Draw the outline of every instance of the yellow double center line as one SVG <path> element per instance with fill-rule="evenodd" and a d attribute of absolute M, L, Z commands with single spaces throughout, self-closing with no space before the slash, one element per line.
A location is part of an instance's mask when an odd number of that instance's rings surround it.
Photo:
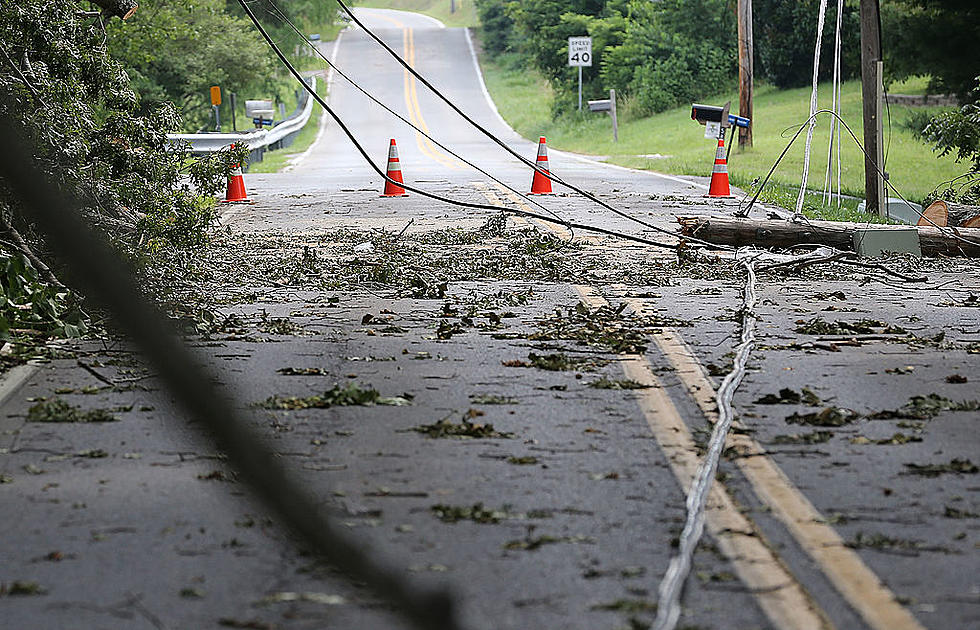
<path fill-rule="evenodd" d="M 853 550 L 849 549 L 836 531 L 778 467 L 755 440 L 744 434 L 731 434 L 726 443 L 745 455 L 736 462 L 755 492 L 867 625 L 875 630 L 925 630 L 916 619 Z M 732 563 L 741 581 L 751 589 L 764 612 L 775 627 L 785 630 L 820 630 L 832 627 L 828 617 L 784 563 L 753 522 L 743 514 L 722 483 L 716 483 L 710 493 L 707 514 L 707 528 L 724 554 Z M 675 404 L 657 377 L 652 365 L 644 355 L 625 356 L 621 366 L 629 378 L 654 385 L 651 389 L 636 390 L 637 401 L 651 430 L 666 455 L 672 471 L 684 489 L 690 488 L 698 465 L 695 441 Z M 695 355 L 676 333 L 667 328 L 652 337 L 676 371 L 685 388 L 710 422 L 717 420 L 715 389 Z M 574 286 L 584 302 L 594 307 L 609 304 L 593 287 Z M 476 186 L 493 205 L 504 205 L 492 191 Z M 644 304 L 627 297 L 625 301 L 638 313 L 644 313 Z M 625 286 L 612 285 L 610 289 L 624 294 Z M 527 225 L 528 221 L 518 217 L 514 221 Z"/>
<path fill-rule="evenodd" d="M 404 95 L 409 120 L 425 134 L 416 131 L 416 142 L 419 149 L 423 154 L 447 168 L 454 170 L 462 170 L 466 168 L 463 163 L 442 151 L 424 134 L 432 135 L 422 114 L 417 91 L 417 80 L 407 69 L 403 69 Z M 402 22 L 389 16 L 376 12 L 371 12 L 372 16 L 382 20 L 402 29 L 403 41 L 403 58 L 410 67 L 416 68 L 414 30 L 408 27 Z"/>
<path fill-rule="evenodd" d="M 416 142 L 420 151 L 429 158 L 452 170 L 462 170 L 464 167 L 461 162 L 441 151 L 425 134 L 432 135 L 422 114 L 417 92 L 417 80 L 406 68 L 403 73 L 404 77 L 404 94 L 409 118 L 424 134 L 416 131 Z M 403 26 L 404 60 L 414 69 L 416 64 L 415 55 L 414 30 Z"/>

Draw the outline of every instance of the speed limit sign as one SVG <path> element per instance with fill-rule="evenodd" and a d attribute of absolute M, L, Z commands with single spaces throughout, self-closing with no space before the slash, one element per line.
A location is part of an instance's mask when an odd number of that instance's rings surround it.
<path fill-rule="evenodd" d="M 568 65 L 573 67 L 577 66 L 582 67 L 591 67 L 593 58 L 592 53 L 592 37 L 570 37 L 568 41 Z"/>

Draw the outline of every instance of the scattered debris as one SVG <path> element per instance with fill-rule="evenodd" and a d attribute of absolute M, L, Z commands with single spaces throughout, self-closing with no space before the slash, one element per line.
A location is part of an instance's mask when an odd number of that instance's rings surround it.
<path fill-rule="evenodd" d="M 511 397 L 488 394 L 483 395 L 469 395 L 470 402 L 474 404 L 493 405 L 504 405 L 517 404 L 520 402 L 516 399 Z"/>
<path fill-rule="evenodd" d="M 951 384 L 964 384 L 968 382 L 968 377 L 958 374 L 952 374 L 945 377 L 945 382 Z"/>
<path fill-rule="evenodd" d="M 909 470 L 906 474 L 913 474 L 928 477 L 936 477 L 943 474 L 976 474 L 980 469 L 968 459 L 962 459 L 954 458 L 949 463 L 935 464 L 927 464 L 907 463 L 903 465 Z"/>
<path fill-rule="evenodd" d="M 471 409 L 466 413 L 457 425 L 446 417 L 432 424 L 424 424 L 412 428 L 412 430 L 426 435 L 431 438 L 474 438 L 481 439 L 490 438 L 509 439 L 515 436 L 511 433 L 497 431 L 491 423 L 484 424 L 471 422 L 472 418 L 484 415 L 479 410 Z"/>
<path fill-rule="evenodd" d="M 872 439 L 860 435 L 850 439 L 849 442 L 856 445 L 866 445 L 870 444 L 877 445 L 898 445 L 916 442 L 921 442 L 923 438 L 898 432 L 893 434 L 890 438 Z"/>
<path fill-rule="evenodd" d="M 590 382 L 587 386 L 597 389 L 622 390 L 629 390 L 644 389 L 653 387 L 652 385 L 644 384 L 631 379 L 610 379 L 603 377 L 595 381 Z"/>
<path fill-rule="evenodd" d="M 627 613 L 656 612 L 658 607 L 656 602 L 640 599 L 620 599 L 610 602 L 600 603 L 591 605 L 589 610 L 615 611 Z"/>
<path fill-rule="evenodd" d="M 529 336 L 533 340 L 573 340 L 585 345 L 602 348 L 618 354 L 637 354 L 645 351 L 648 337 L 666 327 L 683 327 L 692 326 L 691 322 L 670 317 L 657 315 L 623 314 L 628 305 L 622 302 L 618 307 L 602 306 L 592 309 L 580 301 L 575 307 L 566 310 L 556 309 L 555 316 L 536 322 L 540 331 Z"/>
<path fill-rule="evenodd" d="M 581 543 L 588 544 L 594 544 L 594 539 L 586 536 L 565 536 L 557 537 L 546 535 L 535 537 L 529 535 L 523 539 L 511 540 L 503 545 L 504 549 L 509 550 L 517 550 L 534 551 L 545 545 L 551 544 L 566 543 L 577 544 Z"/>
<path fill-rule="evenodd" d="M 980 518 L 980 514 L 975 513 L 967 510 L 962 510 L 948 506 L 944 506 L 944 511 L 943 516 L 947 518 L 956 519 L 971 519 Z"/>
<path fill-rule="evenodd" d="M 975 411 L 980 410 L 980 400 L 967 400 L 956 402 L 934 393 L 923 396 L 921 395 L 912 396 L 907 404 L 896 410 L 884 410 L 868 415 L 869 419 L 881 420 L 898 419 L 930 420 L 944 411 Z"/>
<path fill-rule="evenodd" d="M 862 319 L 855 322 L 838 321 L 828 322 L 819 317 L 804 322 L 801 320 L 797 322 L 796 332 L 803 334 L 824 336 L 831 335 L 845 336 L 850 335 L 903 335 L 908 334 L 905 329 L 879 320 L 869 319 Z"/>
<path fill-rule="evenodd" d="M 324 368 L 314 367 L 296 368 L 298 367 L 284 367 L 277 370 L 277 373 L 287 376 L 324 376 L 329 374 Z"/>
<path fill-rule="evenodd" d="M 0 583 L 0 596 L 37 596 L 46 594 L 47 590 L 38 583 L 33 581 L 15 581 L 10 584 Z"/>
<path fill-rule="evenodd" d="M 74 406 L 59 398 L 53 398 L 35 403 L 28 409 L 27 422 L 60 423 L 94 423 L 115 422 L 119 420 L 110 410 L 97 408 L 83 411 L 80 406 Z M 129 411 L 130 407 L 119 409 Z"/>
<path fill-rule="evenodd" d="M 256 605 L 266 605 L 279 603 L 300 602 L 300 601 L 332 606 L 347 604 L 347 599 L 339 595 L 314 592 L 277 592 L 267 596 L 256 602 Z"/>
<path fill-rule="evenodd" d="M 394 397 L 381 397 L 378 391 L 370 387 L 363 387 L 354 382 L 344 386 L 336 385 L 322 394 L 305 397 L 287 397 L 273 396 L 258 404 L 261 408 L 284 410 L 298 410 L 314 408 L 327 408 L 335 406 L 371 406 L 376 405 L 403 406 L 411 404 L 412 395 L 406 394 Z"/>
<path fill-rule="evenodd" d="M 770 442 L 771 444 L 778 445 L 821 444 L 828 441 L 833 437 L 833 432 L 827 431 L 815 431 L 808 433 L 787 435 L 783 434 L 774 436 Z"/>
<path fill-rule="evenodd" d="M 802 414 L 796 413 L 786 417 L 785 421 L 790 424 L 800 424 L 813 426 L 832 427 L 837 427 L 852 423 L 861 416 L 852 410 L 831 406 L 818 412 L 814 412 Z"/>
<path fill-rule="evenodd" d="M 855 549 L 873 549 L 879 551 L 895 553 L 901 555 L 917 556 L 919 551 L 951 553 L 948 548 L 940 546 L 932 546 L 926 545 L 921 541 L 909 539 L 895 538 L 880 533 L 868 534 L 858 531 L 853 539 L 845 542 L 845 546 Z"/>
<path fill-rule="evenodd" d="M 468 520 L 476 523 L 487 524 L 495 524 L 509 517 L 508 511 L 485 509 L 482 503 L 477 503 L 471 506 L 458 506 L 442 504 L 433 505 L 430 509 L 439 520 L 448 523 L 456 523 L 462 520 Z"/>
<path fill-rule="evenodd" d="M 534 465 L 539 463 L 539 459 L 534 456 L 509 456 L 506 460 L 508 464 L 517 465 Z"/>
<path fill-rule="evenodd" d="M 563 353 L 556 353 L 541 355 L 531 352 L 528 356 L 528 361 L 516 360 L 503 361 L 502 365 L 509 367 L 532 367 L 548 371 L 593 371 L 609 363 L 608 360 L 592 357 L 570 357 Z"/>
<path fill-rule="evenodd" d="M 753 404 L 764 404 L 768 405 L 783 404 L 804 404 L 812 406 L 817 406 L 821 404 L 821 399 L 813 391 L 808 388 L 804 387 L 799 393 L 792 389 L 788 388 L 781 389 L 778 394 L 767 394 L 754 401 Z"/>

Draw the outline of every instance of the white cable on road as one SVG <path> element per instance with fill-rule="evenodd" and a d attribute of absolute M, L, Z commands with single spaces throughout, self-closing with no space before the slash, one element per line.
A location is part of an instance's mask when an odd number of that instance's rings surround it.
<path fill-rule="evenodd" d="M 716 395 L 718 407 L 718 420 L 714 426 L 707 453 L 698 469 L 687 497 L 687 520 L 679 540 L 678 551 L 671 561 L 659 588 L 658 612 L 653 630 L 673 630 L 678 622 L 681 610 L 680 599 L 684 584 L 690 572 L 693 554 L 703 533 L 705 518 L 705 506 L 730 427 L 733 421 L 732 399 L 735 391 L 744 377 L 747 360 L 755 342 L 756 317 L 753 310 L 756 304 L 754 257 L 741 262 L 747 273 L 743 300 L 741 341 L 736 351 L 733 368 L 723 381 Z"/>
<path fill-rule="evenodd" d="M 810 158 L 810 153 L 813 133 L 816 122 L 815 114 L 817 110 L 818 92 L 818 79 L 820 56 L 822 45 L 822 33 L 824 26 L 827 0 L 820 0 L 813 69 L 811 99 L 810 104 L 810 117 L 804 151 L 804 161 L 801 186 L 796 205 L 796 214 L 801 216 L 807 185 Z"/>

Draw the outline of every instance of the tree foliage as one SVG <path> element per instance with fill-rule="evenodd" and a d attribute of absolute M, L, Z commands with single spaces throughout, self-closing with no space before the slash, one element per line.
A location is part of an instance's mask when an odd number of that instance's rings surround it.
<path fill-rule="evenodd" d="M 51 181 L 83 201 L 85 218 L 123 249 L 150 248 L 166 245 L 191 246 L 205 243 L 213 218 L 213 194 L 223 183 L 229 158 L 225 152 L 208 159 L 189 161 L 187 153 L 169 146 L 165 133 L 178 130 L 179 119 L 175 106 L 165 102 L 142 105 L 121 65 L 109 55 L 102 19 L 85 12 L 89 5 L 81 2 L 15 3 L 0 3 L 0 115 L 14 121 L 29 139 L 40 167 Z M 64 288 L 36 253 L 37 243 L 30 244 L 31 228 L 15 195 L 0 180 L 0 229 L 16 254 L 6 259 L 8 274 L 0 280 L 8 301 L 31 286 L 39 304 L 56 305 Z M 52 288 L 50 295 L 36 290 L 37 278 Z M 19 256 L 26 256 L 31 262 L 17 268 Z M 15 276 L 27 280 L 14 282 Z"/>
<path fill-rule="evenodd" d="M 936 150 L 944 156 L 955 152 L 957 161 L 966 161 L 969 165 L 965 175 L 950 182 L 947 188 L 941 193 L 944 198 L 954 200 L 958 199 L 973 204 L 980 204 L 980 77 L 976 77 L 971 101 L 957 111 L 944 112 L 933 118 L 923 131 L 923 137 L 934 145 Z"/>
<path fill-rule="evenodd" d="M 812 79 L 814 50 L 816 40 L 819 0 L 753 0 L 755 70 L 758 76 L 763 77 L 777 87 L 786 88 L 809 85 Z M 860 26 L 859 5 L 856 0 L 846 0 L 842 17 L 842 68 L 845 78 L 860 76 Z M 832 76 L 837 7 L 836 2 L 828 2 L 822 39 L 820 80 L 829 80 Z"/>
<path fill-rule="evenodd" d="M 913 75 L 928 75 L 932 78 L 928 89 L 933 93 L 951 93 L 960 97 L 964 103 L 975 84 L 974 80 L 980 68 L 980 4 L 975 0 L 882 0 L 882 12 L 885 66 L 889 75 L 899 79 Z"/>
<path fill-rule="evenodd" d="M 268 91 L 273 73 L 273 67 L 267 47 L 248 22 L 225 12 L 225 0 L 142 0 L 140 10 L 126 22 L 115 20 L 107 25 L 109 53 L 124 66 L 130 77 L 132 87 L 140 96 L 144 108 L 151 109 L 163 103 L 174 103 L 180 112 L 187 128 L 193 131 L 205 126 L 210 116 L 209 86 L 220 85 L 226 91 Z"/>

